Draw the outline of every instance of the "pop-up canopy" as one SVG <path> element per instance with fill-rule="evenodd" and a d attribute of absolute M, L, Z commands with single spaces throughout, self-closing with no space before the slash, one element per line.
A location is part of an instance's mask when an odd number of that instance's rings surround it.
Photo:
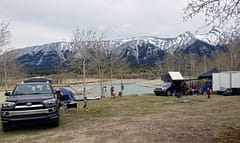
<path fill-rule="evenodd" d="M 221 71 L 216 68 L 214 68 L 212 69 L 211 70 L 204 73 L 198 76 L 198 79 L 212 79 L 212 74 L 214 73 L 218 73 Z"/>

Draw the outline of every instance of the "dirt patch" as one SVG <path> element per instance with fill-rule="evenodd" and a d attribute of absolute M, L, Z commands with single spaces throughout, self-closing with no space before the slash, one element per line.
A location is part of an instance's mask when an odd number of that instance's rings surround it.
<path fill-rule="evenodd" d="M 215 142 L 222 142 L 235 143 L 239 143 L 240 141 L 240 126 L 236 126 L 238 127 L 230 127 L 226 128 L 223 132 L 220 133 L 219 137 L 218 137 L 213 140 Z"/>

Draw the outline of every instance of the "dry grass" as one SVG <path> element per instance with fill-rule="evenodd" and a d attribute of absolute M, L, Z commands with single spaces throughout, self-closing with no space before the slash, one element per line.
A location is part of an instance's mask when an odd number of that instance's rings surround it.
<path fill-rule="evenodd" d="M 0 132 L 0 142 L 14 143 L 17 142 L 45 142 L 57 143 L 62 142 L 95 142 L 100 143 L 131 142 L 143 143 L 148 142 L 175 142 L 179 143 L 184 142 L 236 142 L 236 143 L 240 141 L 240 96 L 231 96 L 227 97 L 214 95 L 210 100 L 205 96 L 192 96 L 179 98 L 169 97 L 159 97 L 151 95 L 139 96 L 133 96 L 135 95 L 112 99 L 108 98 L 101 100 L 88 102 L 88 110 L 81 109 L 82 103 L 80 102 L 77 109 L 61 109 L 61 125 L 57 128 L 51 128 L 46 126 L 36 127 L 21 127 L 13 130 L 7 133 Z"/>

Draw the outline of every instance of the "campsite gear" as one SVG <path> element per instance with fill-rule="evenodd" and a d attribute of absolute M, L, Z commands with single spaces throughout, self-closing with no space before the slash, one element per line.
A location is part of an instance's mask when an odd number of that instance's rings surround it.
<path fill-rule="evenodd" d="M 68 104 L 66 104 L 67 108 L 77 108 L 77 102 L 72 102 Z"/>
<path fill-rule="evenodd" d="M 66 88 L 61 87 L 60 89 L 59 87 L 59 91 L 61 92 L 60 100 L 63 105 L 66 105 L 67 108 L 77 108 L 77 102 L 80 101 L 84 101 L 84 106 L 83 106 L 84 108 L 87 107 L 87 100 L 97 100 L 101 98 L 97 97 L 92 97 L 76 98 L 76 97 L 71 90 L 70 90 Z"/>

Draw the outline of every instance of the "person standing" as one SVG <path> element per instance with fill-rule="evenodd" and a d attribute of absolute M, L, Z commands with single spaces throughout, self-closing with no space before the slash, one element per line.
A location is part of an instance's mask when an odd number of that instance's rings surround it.
<path fill-rule="evenodd" d="M 110 90 L 111 94 L 111 97 L 114 98 L 115 98 L 114 87 L 112 86 Z"/>
<path fill-rule="evenodd" d="M 104 88 L 104 95 L 103 97 L 104 99 L 107 95 L 107 87 L 106 86 L 102 87 Z"/>
<path fill-rule="evenodd" d="M 211 90 L 208 86 L 207 91 L 208 98 L 210 98 Z"/>

